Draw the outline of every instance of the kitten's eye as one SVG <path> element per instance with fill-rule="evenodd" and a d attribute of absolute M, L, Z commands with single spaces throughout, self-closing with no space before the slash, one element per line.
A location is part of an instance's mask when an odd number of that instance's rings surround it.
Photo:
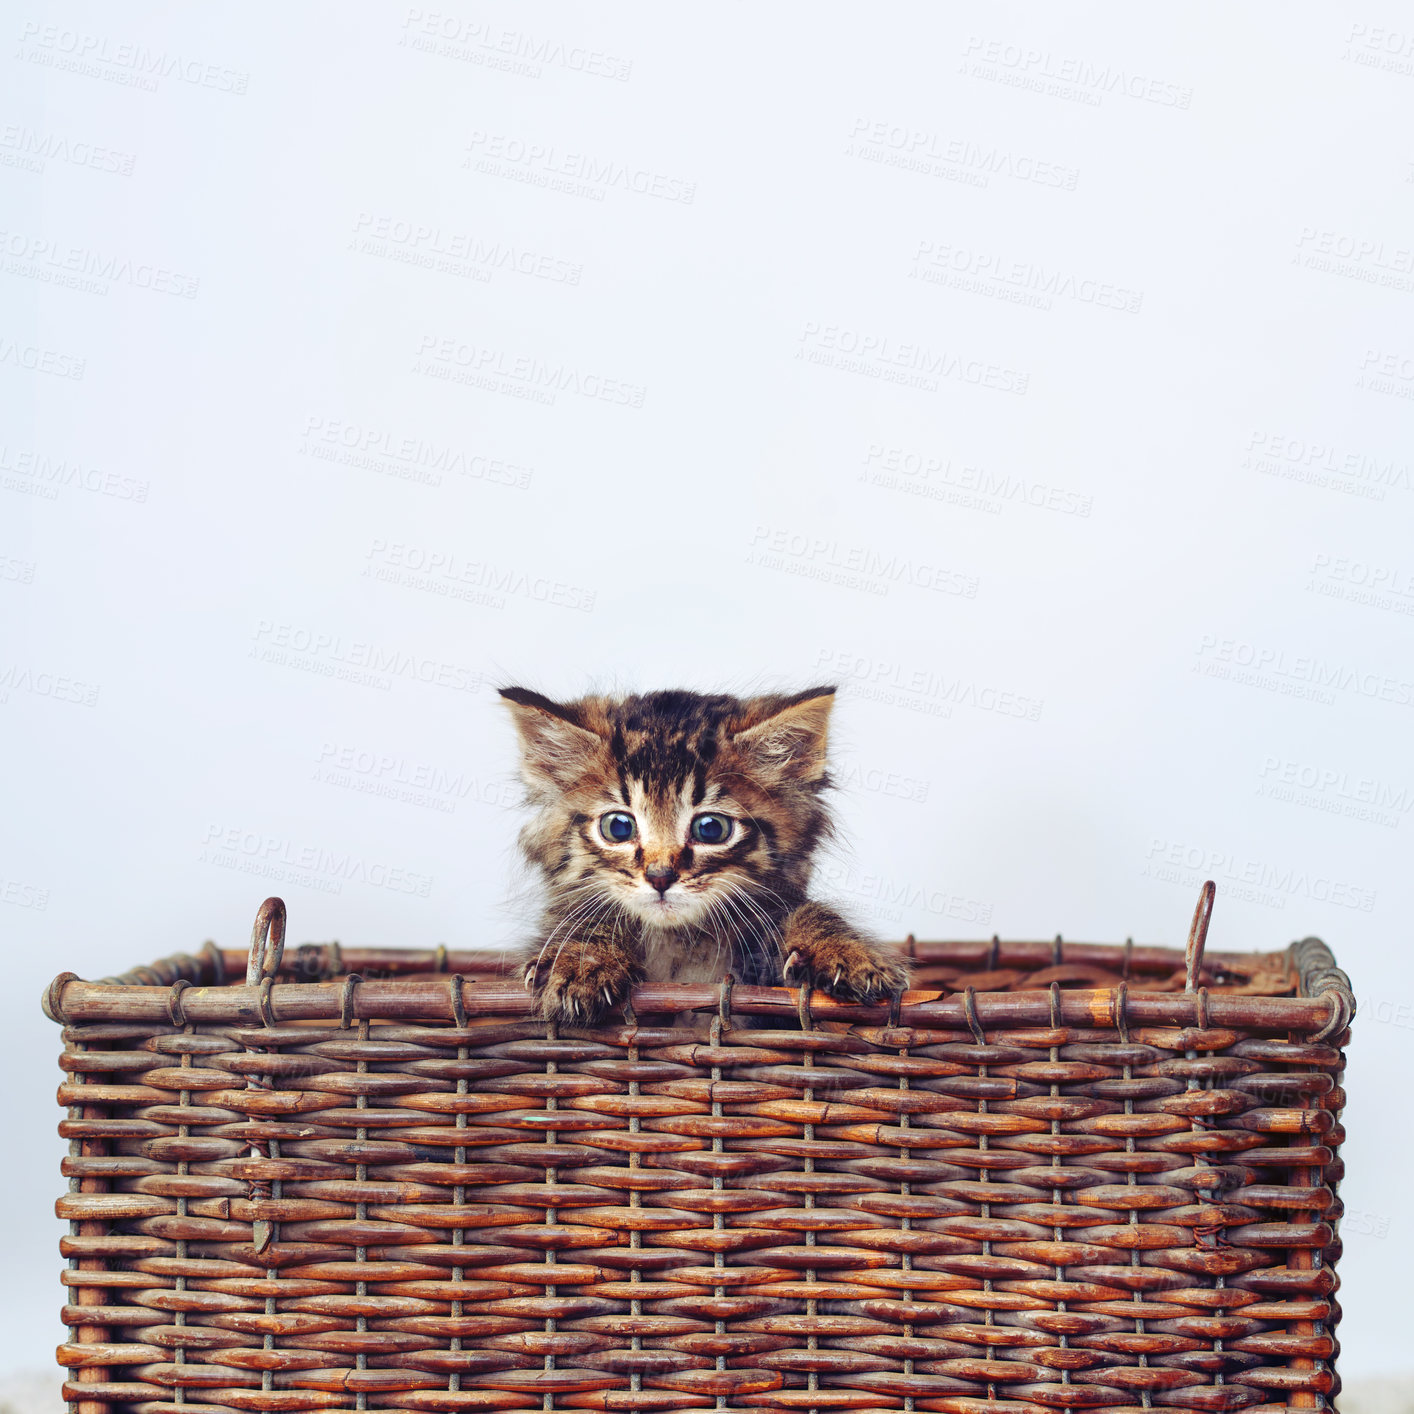
<path fill-rule="evenodd" d="M 720 844 L 725 842 L 731 834 L 733 821 L 728 817 L 720 814 L 705 813 L 697 816 L 692 820 L 691 833 L 693 839 L 704 844 Z"/>
<path fill-rule="evenodd" d="M 636 831 L 636 823 L 633 816 L 624 812 L 609 812 L 602 816 L 599 822 L 600 833 L 608 842 L 623 843 L 632 839 Z"/>

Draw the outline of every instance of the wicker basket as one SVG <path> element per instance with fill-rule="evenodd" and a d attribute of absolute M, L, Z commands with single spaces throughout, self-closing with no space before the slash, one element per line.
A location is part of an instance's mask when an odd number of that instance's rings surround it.
<path fill-rule="evenodd" d="M 1202 954 L 1213 886 L 1206 885 L 1187 951 L 1063 943 L 912 943 L 918 988 L 892 1008 L 844 1005 L 775 987 L 643 987 L 621 1024 L 559 1031 L 532 1016 L 526 993 L 497 979 L 487 954 L 303 947 L 282 958 L 283 904 L 264 904 L 249 957 L 212 946 L 98 984 L 60 976 L 43 1003 L 64 1029 L 65 1239 L 66 1396 L 80 1414 L 339 1409 L 498 1410 L 937 1410 L 960 1414 L 1321 1408 L 1334 1393 L 1341 1050 L 1353 1009 L 1348 981 L 1316 938 L 1271 955 Z"/>

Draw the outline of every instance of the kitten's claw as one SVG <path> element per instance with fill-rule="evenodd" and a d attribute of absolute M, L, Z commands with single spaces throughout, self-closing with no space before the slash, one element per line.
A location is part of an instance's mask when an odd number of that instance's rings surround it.
<path fill-rule="evenodd" d="M 803 941 L 790 952 L 783 967 L 782 980 L 789 985 L 808 983 L 841 1000 L 873 1003 L 906 988 L 909 974 L 903 960 L 884 948 L 854 937 L 833 935 Z"/>
<path fill-rule="evenodd" d="M 622 953 L 609 948 L 565 947 L 558 954 L 539 957 L 525 969 L 525 986 L 533 993 L 539 1012 L 545 1019 L 578 1026 L 593 1025 L 623 1002 L 637 977 L 636 964 Z"/>

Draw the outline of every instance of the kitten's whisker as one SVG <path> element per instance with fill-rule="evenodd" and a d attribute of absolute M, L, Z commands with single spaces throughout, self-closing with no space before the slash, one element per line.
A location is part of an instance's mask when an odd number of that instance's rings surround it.
<path fill-rule="evenodd" d="M 748 941 L 748 954 L 758 955 L 763 962 L 769 959 L 767 948 L 768 941 L 775 933 L 774 925 L 743 891 L 738 889 L 728 896 L 733 913 L 740 918 Z"/>
<path fill-rule="evenodd" d="M 751 879 L 748 885 L 743 885 L 749 892 L 754 891 L 775 901 L 780 907 L 783 912 L 789 912 L 796 906 L 771 887 L 763 880 Z"/>
<path fill-rule="evenodd" d="M 558 947 L 551 964 L 551 971 L 557 965 L 566 945 L 571 941 L 576 941 L 582 954 L 589 944 L 589 938 L 598 921 L 612 904 L 612 900 L 608 898 L 598 900 L 598 906 L 577 923 L 573 931 L 567 934 Z"/>
<path fill-rule="evenodd" d="M 585 890 L 586 897 L 575 904 L 559 916 L 541 948 L 537 963 L 543 956 L 550 944 L 562 930 L 573 926 L 594 907 L 600 896 L 597 890 Z"/>
<path fill-rule="evenodd" d="M 713 936 L 717 940 L 720 952 L 721 941 L 715 926 L 719 917 L 728 930 L 728 946 L 734 950 L 741 941 L 750 946 L 749 930 L 745 930 L 741 925 L 741 921 L 728 894 L 723 894 L 707 915 L 707 921 L 712 927 Z"/>
<path fill-rule="evenodd" d="M 791 906 L 771 889 L 765 891 L 779 901 L 779 914 L 768 908 L 752 895 L 750 889 L 743 886 L 741 892 L 746 902 L 762 919 L 765 924 L 770 938 L 784 952 L 784 940 L 778 916 L 783 920 L 791 911 Z"/>
<path fill-rule="evenodd" d="M 579 927 L 588 916 L 595 911 L 596 907 L 604 898 L 599 889 L 584 889 L 588 897 L 578 903 L 559 919 L 541 946 L 534 965 L 537 971 L 550 945 L 560 933 Z M 551 962 L 552 969 L 558 958 L 566 940 L 562 940 Z"/>
<path fill-rule="evenodd" d="M 779 975 L 782 957 L 785 951 L 783 935 L 777 922 L 745 886 L 734 880 L 728 880 L 736 906 L 759 922 L 764 937 L 758 941 L 757 954 L 766 973 L 773 980 Z M 774 943 L 775 953 L 774 958 L 769 947 Z"/>
<path fill-rule="evenodd" d="M 546 912 L 546 917 L 555 917 L 555 924 L 546 940 L 542 944 L 539 957 L 543 957 L 544 950 L 556 932 L 586 904 L 593 901 L 600 893 L 599 887 L 591 885 L 577 885 L 555 898 Z M 556 913 L 557 908 L 564 911 Z"/>
<path fill-rule="evenodd" d="M 767 932 L 775 937 L 779 946 L 779 934 L 773 922 L 735 880 L 724 876 L 723 881 L 726 888 L 721 900 L 732 916 L 740 921 L 744 943 L 745 961 L 749 963 L 753 957 L 759 957 L 769 972 L 770 956 L 764 942 L 756 936 L 755 920 L 759 918 L 766 926 Z"/>
<path fill-rule="evenodd" d="M 712 909 L 707 916 L 707 921 L 713 925 L 711 930 L 716 946 L 714 970 L 720 978 L 727 971 L 735 954 L 736 948 L 729 931 L 728 939 L 725 945 L 725 966 L 723 957 L 724 949 L 723 942 L 715 927 L 716 911 Z M 730 930 L 731 916 L 729 912 L 727 918 L 723 920 Z"/>
<path fill-rule="evenodd" d="M 598 935 L 605 919 L 613 908 L 613 899 L 606 898 L 599 909 L 576 930 L 581 956 L 591 945 L 600 941 Z"/>
<path fill-rule="evenodd" d="M 767 935 L 779 944 L 783 940 L 779 926 L 774 918 L 752 894 L 750 889 L 737 880 L 729 878 L 725 880 L 731 891 L 733 897 L 763 924 Z"/>

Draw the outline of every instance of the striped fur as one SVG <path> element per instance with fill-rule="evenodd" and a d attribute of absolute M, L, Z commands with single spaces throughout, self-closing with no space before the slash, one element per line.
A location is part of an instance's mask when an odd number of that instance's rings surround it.
<path fill-rule="evenodd" d="M 524 781 L 534 815 L 520 836 L 523 852 L 545 881 L 547 896 L 540 937 L 523 958 L 523 974 L 548 1017 L 583 1024 L 620 1005 L 635 982 L 708 982 L 730 971 L 744 983 L 809 982 L 842 997 L 873 1001 L 907 985 L 903 961 L 806 896 L 813 853 L 832 827 L 822 795 L 829 784 L 825 752 L 834 688 L 820 687 L 797 693 L 748 698 L 665 691 L 614 699 L 595 695 L 560 704 L 522 687 L 502 689 L 519 733 Z M 706 814 L 731 823 L 721 841 L 694 837 L 693 822 Z M 608 816 L 631 817 L 632 837 L 618 841 L 606 833 Z"/>

